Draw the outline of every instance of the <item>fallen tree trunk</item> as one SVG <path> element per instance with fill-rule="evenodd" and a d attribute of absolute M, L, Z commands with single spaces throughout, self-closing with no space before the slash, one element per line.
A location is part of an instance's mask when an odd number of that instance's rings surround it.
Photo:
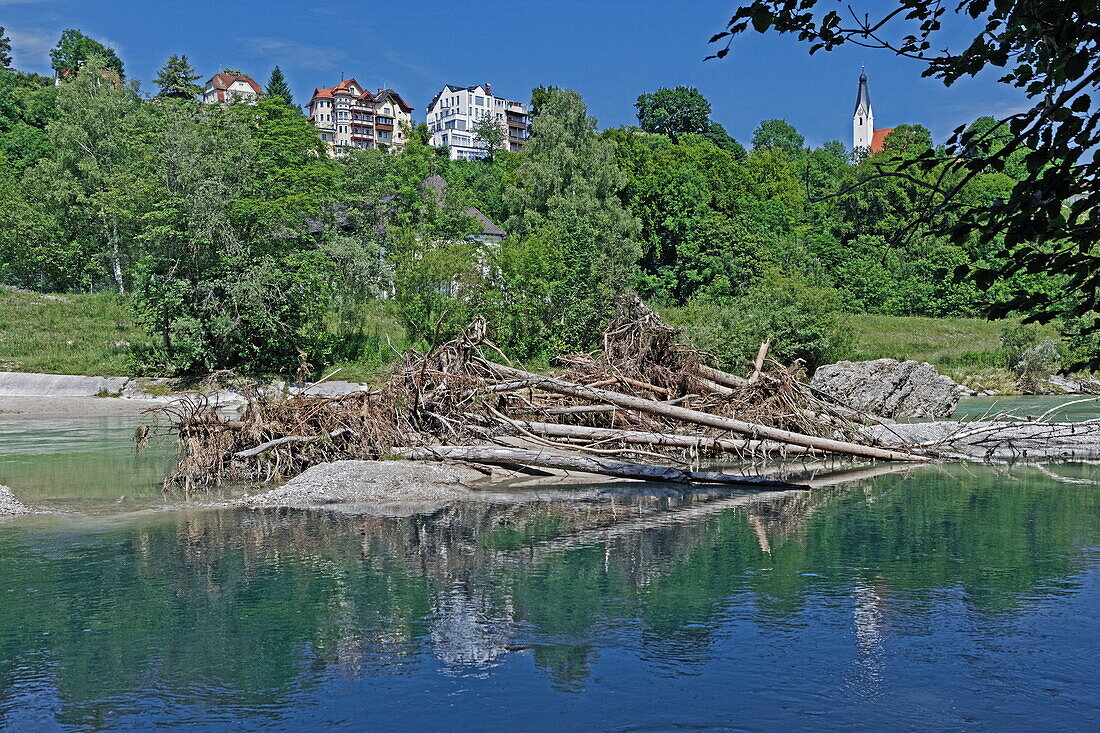
<path fill-rule="evenodd" d="M 587 387 L 571 382 L 528 372 L 485 360 L 485 365 L 504 375 L 522 379 L 536 380 L 541 389 L 596 402 L 613 404 L 624 408 L 661 416 L 667 418 L 729 431 L 757 439 L 761 438 L 828 452 L 884 460 L 907 461 L 921 461 L 926 459 L 911 453 L 802 434 L 743 421 L 601 389 Z"/>
<path fill-rule="evenodd" d="M 635 445 L 665 446 L 669 447 L 702 449 L 735 454 L 769 449 L 763 441 L 739 439 L 727 439 L 656 432 L 595 428 L 584 426 L 514 420 L 508 421 L 532 433 L 549 437 L 582 439 L 592 441 L 615 441 Z M 813 449 L 784 444 L 783 448 L 790 453 L 811 453 Z"/>
<path fill-rule="evenodd" d="M 456 460 L 497 465 L 516 464 L 641 480 L 685 484 L 701 483 L 750 486 L 757 488 L 788 490 L 807 490 L 808 486 L 781 481 L 709 471 L 692 471 L 671 467 L 615 461 L 587 456 L 580 456 L 525 449 L 482 446 L 433 446 L 420 448 L 415 447 L 395 448 L 394 453 L 407 459 L 418 460 Z"/>
<path fill-rule="evenodd" d="M 748 379 L 734 375 L 728 373 L 709 366 L 705 364 L 699 363 L 696 368 L 699 375 L 709 380 L 728 387 L 737 388 L 741 388 L 746 386 L 750 383 Z"/>

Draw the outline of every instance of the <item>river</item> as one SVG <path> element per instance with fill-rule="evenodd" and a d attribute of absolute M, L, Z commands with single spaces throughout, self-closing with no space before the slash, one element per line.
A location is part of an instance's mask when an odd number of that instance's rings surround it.
<path fill-rule="evenodd" d="M 222 509 L 150 511 L 172 501 L 158 487 L 171 453 L 165 444 L 140 459 L 131 455 L 131 418 L 85 418 L 73 421 L 23 419 L 3 424 L 0 478 L 24 500 L 85 513 L 0 519 L 0 728 L 16 730 L 277 729 L 615 730 L 696 728 L 800 729 L 1094 729 L 1100 721 L 1100 467 L 1083 463 L 1031 466 L 942 465 L 916 467 L 794 495 L 718 497 L 682 494 L 667 487 L 649 487 L 633 496 L 570 502 L 461 503 L 427 514 L 399 517 L 341 517 L 326 513 Z"/>

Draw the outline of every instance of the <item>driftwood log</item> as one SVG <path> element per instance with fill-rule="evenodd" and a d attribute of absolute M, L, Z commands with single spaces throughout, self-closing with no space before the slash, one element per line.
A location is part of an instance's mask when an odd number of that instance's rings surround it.
<path fill-rule="evenodd" d="M 590 456 L 570 455 L 538 450 L 485 446 L 432 446 L 395 448 L 393 453 L 407 459 L 418 460 L 456 460 L 494 465 L 519 465 L 595 474 L 630 479 L 685 484 L 716 484 L 745 486 L 763 489 L 806 490 L 811 487 L 778 480 L 736 475 L 712 471 L 693 471 L 670 467 L 609 460 Z"/>
<path fill-rule="evenodd" d="M 703 412 L 598 388 L 591 387 L 525 371 L 485 360 L 485 364 L 499 374 L 516 379 L 529 380 L 543 390 L 660 416 L 667 418 L 728 431 L 755 439 L 763 439 L 827 452 L 881 460 L 920 462 L 927 459 L 916 454 L 874 446 L 864 445 L 828 438 L 806 435 Z"/>
<path fill-rule="evenodd" d="M 760 440 L 728 439 L 657 432 L 588 427 L 586 426 L 516 420 L 508 422 L 533 434 L 557 438 L 581 439 L 593 442 L 617 442 L 633 445 L 660 446 L 730 453 L 739 456 L 747 452 L 762 450 L 768 447 Z M 814 453 L 813 449 L 790 445 L 782 447 L 790 454 Z"/>

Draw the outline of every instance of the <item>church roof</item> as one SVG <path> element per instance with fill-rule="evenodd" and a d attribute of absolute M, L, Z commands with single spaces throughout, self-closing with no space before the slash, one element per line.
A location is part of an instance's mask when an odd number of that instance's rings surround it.
<path fill-rule="evenodd" d="M 865 72 L 861 72 L 859 79 L 859 84 L 855 109 L 853 116 L 861 114 L 867 116 L 871 109 L 867 79 Z"/>
<path fill-rule="evenodd" d="M 890 128 L 886 128 L 874 130 L 870 147 L 870 151 L 872 154 L 880 152 L 883 150 L 886 137 L 896 128 L 892 127 Z"/>

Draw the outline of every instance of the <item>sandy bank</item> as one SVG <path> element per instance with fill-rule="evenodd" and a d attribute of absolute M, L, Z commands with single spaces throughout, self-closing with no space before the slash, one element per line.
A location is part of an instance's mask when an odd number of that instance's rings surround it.
<path fill-rule="evenodd" d="M 0 415 L 34 415 L 60 417 L 96 416 L 107 415 L 136 415 L 157 404 L 151 400 L 133 400 L 129 399 L 69 396 L 8 396 L 0 395 Z"/>

